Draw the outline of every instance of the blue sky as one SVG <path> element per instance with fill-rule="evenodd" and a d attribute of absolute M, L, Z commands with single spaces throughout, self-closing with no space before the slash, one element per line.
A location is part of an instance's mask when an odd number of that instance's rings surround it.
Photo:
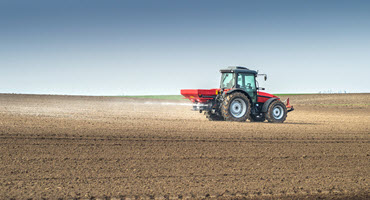
<path fill-rule="evenodd" d="M 220 78 L 219 69 L 234 65 L 246 66 L 269 75 L 267 82 L 260 80 L 260 84 L 273 93 L 312 93 L 324 91 L 370 92 L 370 11 L 370 3 L 366 1 L 199 1 L 100 1 L 94 0 L 68 1 L 32 1 L 2 0 L 0 4 L 0 93 L 70 94 L 93 95 L 116 95 L 179 94 L 179 90 L 185 88 L 218 88 Z"/>

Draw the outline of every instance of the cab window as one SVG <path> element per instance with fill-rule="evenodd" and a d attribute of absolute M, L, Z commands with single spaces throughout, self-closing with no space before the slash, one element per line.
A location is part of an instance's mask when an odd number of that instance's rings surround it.
<path fill-rule="evenodd" d="M 237 87 L 242 89 L 246 91 L 255 91 L 256 89 L 255 82 L 255 78 L 254 74 L 252 74 L 238 73 L 237 83 Z"/>

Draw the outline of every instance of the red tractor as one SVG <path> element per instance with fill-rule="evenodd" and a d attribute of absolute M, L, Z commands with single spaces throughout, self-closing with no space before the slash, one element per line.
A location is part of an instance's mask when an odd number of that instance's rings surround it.
<path fill-rule="evenodd" d="M 266 81 L 268 75 L 262 74 L 258 74 L 258 72 L 247 68 L 238 66 L 220 70 L 222 74 L 221 79 L 221 85 L 219 89 L 185 89 L 181 90 L 181 94 L 186 98 L 190 99 L 193 103 L 193 110 L 198 111 L 202 114 L 203 110 L 205 114 L 210 121 L 234 121 L 243 122 L 248 119 L 254 122 L 263 122 L 267 118 L 268 122 L 281 123 L 285 121 L 287 116 L 287 113 L 295 109 L 289 103 L 289 97 L 284 105 L 280 98 L 271 94 L 258 91 L 265 88 L 258 88 L 258 82 L 256 82 L 256 77 L 262 75 Z"/>

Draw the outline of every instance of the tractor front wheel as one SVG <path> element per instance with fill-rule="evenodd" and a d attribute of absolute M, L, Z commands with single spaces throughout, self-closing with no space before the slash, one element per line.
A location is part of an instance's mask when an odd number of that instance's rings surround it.
<path fill-rule="evenodd" d="M 273 102 L 272 102 L 269 107 L 267 113 L 266 111 L 265 116 L 268 121 L 268 122 L 277 123 L 283 123 L 286 119 L 287 115 L 287 111 L 286 107 L 283 102 L 279 101 L 281 100 L 277 100 Z"/>
<path fill-rule="evenodd" d="M 248 118 L 250 114 L 251 109 L 250 102 L 248 97 L 242 93 L 238 92 L 234 92 L 226 96 L 221 106 L 221 111 L 223 118 L 227 121 L 232 121 L 245 122 Z"/>

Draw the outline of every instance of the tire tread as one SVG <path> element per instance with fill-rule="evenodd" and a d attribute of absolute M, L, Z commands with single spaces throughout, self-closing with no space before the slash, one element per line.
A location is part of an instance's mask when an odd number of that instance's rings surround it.
<path fill-rule="evenodd" d="M 287 111 L 286 107 L 283 102 L 280 101 L 280 100 L 276 100 L 272 102 L 269 107 L 266 113 L 265 114 L 265 118 L 269 121 L 267 122 L 274 123 L 282 123 L 286 120 L 287 116 Z M 278 104 L 280 104 L 284 110 L 284 116 L 281 118 L 283 119 L 277 120 L 273 117 L 273 112 L 272 114 L 273 108 L 274 106 Z"/>
<path fill-rule="evenodd" d="M 242 93 L 238 92 L 234 92 L 226 96 L 221 106 L 221 112 L 223 117 L 225 121 L 232 121 L 245 122 L 250 117 L 251 105 L 250 101 L 248 97 Z M 234 118 L 230 113 L 229 107 L 233 99 L 235 99 L 236 98 L 242 98 L 245 102 L 247 106 L 247 110 L 244 117 L 238 118 Z"/>

